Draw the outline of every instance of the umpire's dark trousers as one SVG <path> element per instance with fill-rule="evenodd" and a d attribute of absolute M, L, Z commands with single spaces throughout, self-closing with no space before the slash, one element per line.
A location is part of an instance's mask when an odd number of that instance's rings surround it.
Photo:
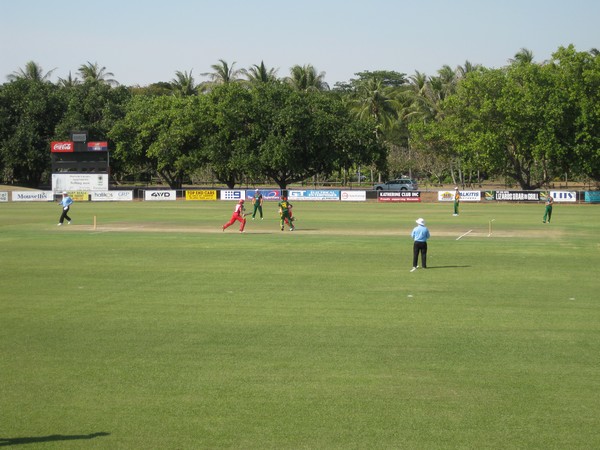
<path fill-rule="evenodd" d="M 67 209 L 63 209 L 63 211 L 58 222 L 62 224 L 63 223 L 65 219 L 70 222 L 71 220 L 71 219 L 68 215 L 68 214 L 70 207 L 65 208 Z"/>
<path fill-rule="evenodd" d="M 426 260 L 427 252 L 427 242 L 415 241 L 413 247 L 413 267 L 417 267 L 418 261 L 419 251 L 421 254 L 421 260 L 423 268 L 427 268 Z"/>

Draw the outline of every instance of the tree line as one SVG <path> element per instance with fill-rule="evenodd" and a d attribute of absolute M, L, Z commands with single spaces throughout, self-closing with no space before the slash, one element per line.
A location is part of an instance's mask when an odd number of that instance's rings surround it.
<path fill-rule="evenodd" d="M 419 72 L 410 75 L 388 70 L 359 72 L 350 80 L 331 87 L 324 82 L 324 74 L 311 65 L 293 66 L 286 77 L 278 77 L 278 71 L 262 63 L 241 70 L 223 60 L 212 66 L 213 72 L 201 74 L 205 81 L 197 82 L 191 71 L 177 72 L 171 81 L 142 86 L 121 86 L 106 68 L 90 62 L 81 66 L 75 74 L 55 82 L 33 61 L 7 76 L 7 82 L 0 86 L 0 181 L 37 187 L 50 178 L 50 141 L 68 140 L 71 130 L 88 130 L 89 140 L 108 140 L 111 151 L 111 175 L 113 182 L 160 180 L 173 188 L 208 180 L 228 185 L 275 183 L 282 188 L 299 181 L 336 178 L 342 185 L 366 172 L 372 180 L 406 174 L 436 183 L 471 184 L 499 178 L 525 189 L 543 188 L 558 179 L 600 182 L 600 53 L 596 50 L 581 52 L 571 46 L 559 48 L 548 61 L 536 63 L 531 52 L 523 48 L 502 68 L 488 68 L 467 62 L 456 68 L 444 66 L 433 77 Z"/>

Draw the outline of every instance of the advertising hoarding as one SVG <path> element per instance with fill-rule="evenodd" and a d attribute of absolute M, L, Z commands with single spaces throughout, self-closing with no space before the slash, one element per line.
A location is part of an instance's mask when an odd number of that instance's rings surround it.
<path fill-rule="evenodd" d="M 242 199 L 245 199 L 245 195 L 246 195 L 244 190 L 221 190 L 220 193 L 220 200 L 233 201 L 238 201 Z"/>
<path fill-rule="evenodd" d="M 279 201 L 281 198 L 281 191 L 277 189 L 259 189 L 259 193 L 263 196 L 263 201 Z M 245 190 L 246 200 L 251 200 L 254 196 L 255 190 Z"/>
<path fill-rule="evenodd" d="M 304 201 L 308 200 L 315 201 L 339 201 L 340 197 L 340 190 L 288 190 L 288 199 L 291 201 Z"/>
<path fill-rule="evenodd" d="M 71 191 L 109 191 L 109 179 L 108 174 L 94 173 L 87 174 L 63 173 L 52 173 L 52 189 L 54 192 Z"/>
<path fill-rule="evenodd" d="M 102 142 L 88 142 L 87 145 L 87 150 L 90 151 L 108 151 L 108 142 L 104 141 L 100 141 Z"/>
<path fill-rule="evenodd" d="M 573 191 L 550 191 L 550 194 L 553 198 L 554 202 L 561 203 L 577 203 L 577 192 Z M 546 193 L 542 193 L 541 198 L 544 202 L 546 199 Z"/>
<path fill-rule="evenodd" d="M 70 141 L 53 141 L 55 142 L 51 142 L 51 153 L 70 153 L 74 152 L 74 142 Z"/>
<path fill-rule="evenodd" d="M 391 202 L 421 202 L 420 191 L 378 191 L 377 201 L 380 202 L 390 203 Z"/>
<path fill-rule="evenodd" d="M 54 193 L 51 191 L 44 191 L 33 190 L 29 191 L 12 191 L 12 202 L 34 202 L 38 201 L 43 202 L 54 201 Z"/>
<path fill-rule="evenodd" d="M 352 190 L 350 191 L 341 191 L 340 200 L 343 201 L 366 201 L 366 191 L 358 191 Z"/>
<path fill-rule="evenodd" d="M 185 200 L 202 201 L 217 201 L 217 190 L 185 190 Z"/>
<path fill-rule="evenodd" d="M 459 190 L 460 196 L 460 201 L 469 202 L 477 202 L 481 201 L 481 191 L 475 191 Z M 454 202 L 454 190 L 447 190 L 445 191 L 438 191 L 438 201 L 443 202 Z"/>
<path fill-rule="evenodd" d="M 499 190 L 497 191 L 485 191 L 484 196 L 485 200 L 489 201 L 493 201 L 524 202 L 540 202 L 540 191 L 519 191 Z"/>
<path fill-rule="evenodd" d="M 113 190 L 111 191 L 95 191 L 90 194 L 90 201 L 133 201 L 133 190 Z"/>
<path fill-rule="evenodd" d="M 144 201 L 176 201 L 176 190 L 145 190 L 144 193 Z"/>

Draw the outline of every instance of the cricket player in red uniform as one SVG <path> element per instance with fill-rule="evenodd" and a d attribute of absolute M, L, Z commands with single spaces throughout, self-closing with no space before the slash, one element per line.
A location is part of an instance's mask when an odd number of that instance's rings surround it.
<path fill-rule="evenodd" d="M 246 221 L 245 216 L 244 201 L 242 198 L 236 205 L 233 213 L 229 222 L 223 225 L 222 228 L 223 231 L 230 226 L 236 221 L 240 221 L 240 230 L 239 228 L 240 234 L 244 232 Z"/>

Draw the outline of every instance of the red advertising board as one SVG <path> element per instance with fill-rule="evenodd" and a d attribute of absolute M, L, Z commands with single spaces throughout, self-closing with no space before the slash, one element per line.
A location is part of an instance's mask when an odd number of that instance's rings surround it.
<path fill-rule="evenodd" d="M 51 142 L 51 152 L 54 153 L 69 153 L 74 152 L 74 142 L 70 141 L 66 141 L 62 142 L 54 141 L 56 142 Z"/>
<path fill-rule="evenodd" d="M 88 142 L 87 145 L 87 150 L 90 151 L 107 151 L 108 149 L 108 144 L 105 140 L 101 142 Z"/>

